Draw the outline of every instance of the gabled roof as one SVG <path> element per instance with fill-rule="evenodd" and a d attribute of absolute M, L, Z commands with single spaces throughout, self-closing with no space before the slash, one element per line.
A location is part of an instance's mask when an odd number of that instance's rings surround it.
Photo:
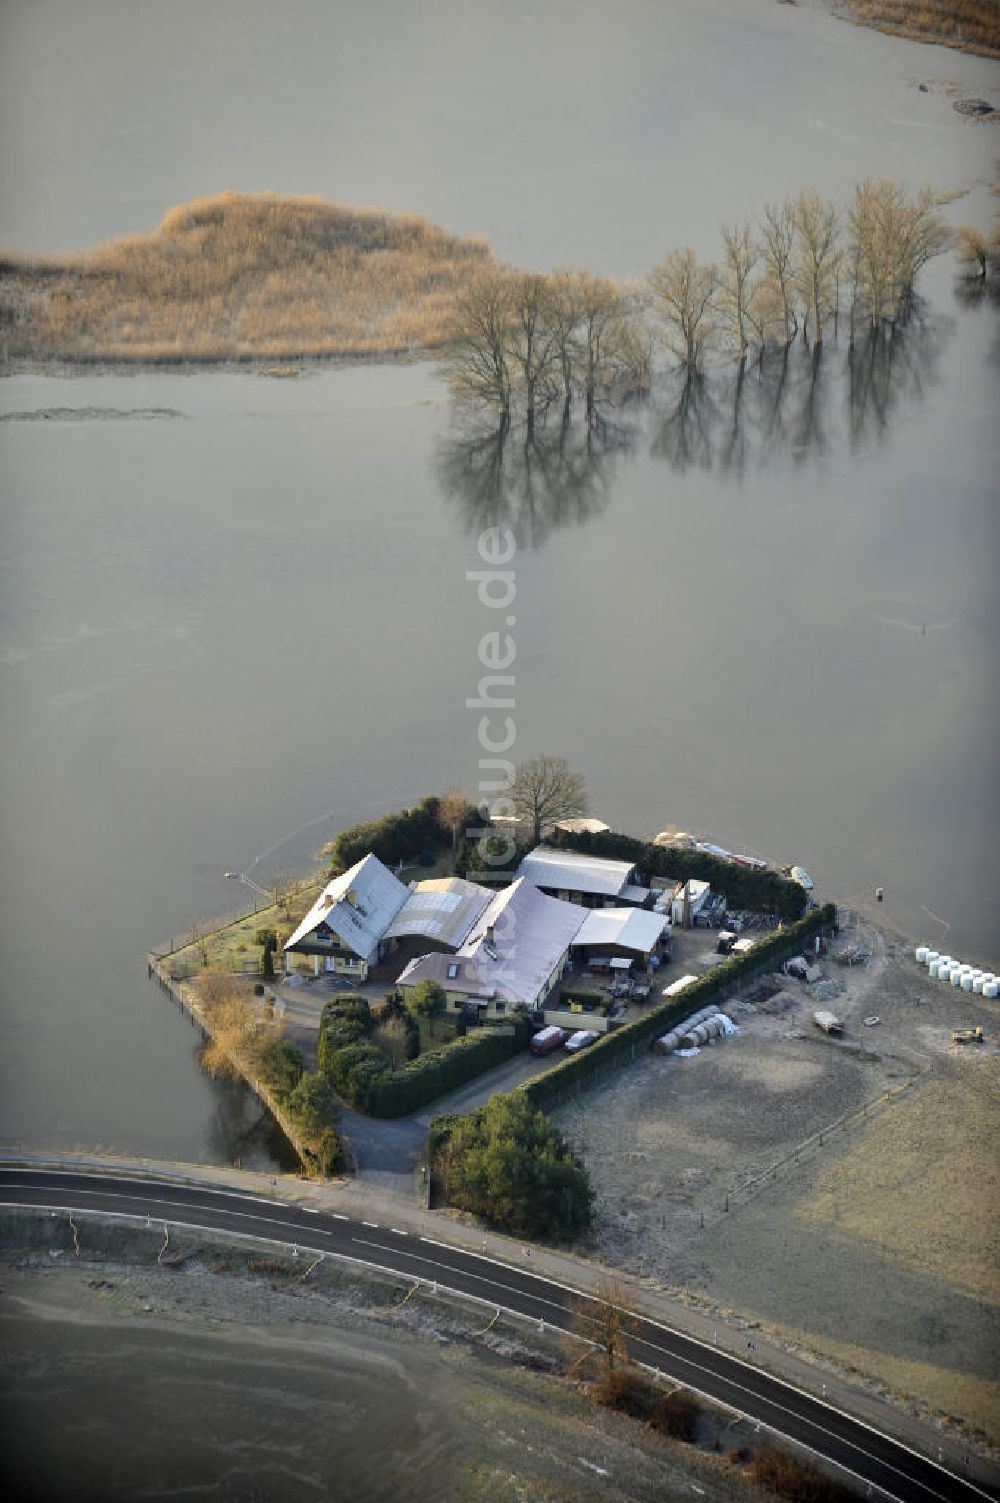
<path fill-rule="evenodd" d="M 409 964 L 400 977 L 400 984 L 412 984 L 424 979 L 436 979 L 448 989 L 532 1005 L 567 950 L 587 914 L 577 905 L 546 896 L 524 879 L 519 879 L 492 898 L 454 957 L 439 955 L 421 957 Z M 458 967 L 454 978 L 446 975 L 450 964 Z"/>
<path fill-rule="evenodd" d="M 286 950 L 293 949 L 310 937 L 321 923 L 325 923 L 349 949 L 366 960 L 371 958 L 390 924 L 409 896 L 409 890 L 374 855 L 369 854 L 343 874 L 331 880 L 285 945 Z"/>
<path fill-rule="evenodd" d="M 457 877 L 423 880 L 413 886 L 406 901 L 387 929 L 385 938 L 400 938 L 416 936 L 435 940 L 454 949 L 459 947 L 494 895 L 490 889 Z"/>
<path fill-rule="evenodd" d="M 618 896 L 629 883 L 634 869 L 633 863 L 563 851 L 540 845 L 525 857 L 517 875 L 537 887 L 554 888 L 606 896 Z"/>
<path fill-rule="evenodd" d="M 666 916 L 636 908 L 620 908 L 591 909 L 573 942 L 575 946 L 617 946 L 645 954 L 652 951 L 668 924 Z"/>

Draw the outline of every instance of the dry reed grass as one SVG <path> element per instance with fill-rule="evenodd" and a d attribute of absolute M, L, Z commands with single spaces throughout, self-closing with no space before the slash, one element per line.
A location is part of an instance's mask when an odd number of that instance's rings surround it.
<path fill-rule="evenodd" d="M 173 208 L 153 234 L 123 238 L 89 252 L 49 259 L 0 255 L 0 341 L 7 357 L 45 357 L 72 360 L 205 361 L 344 356 L 389 356 L 438 346 L 446 340 L 454 299 L 491 258 L 485 242 L 454 237 L 416 216 L 394 216 L 317 199 L 224 193 Z"/>
<path fill-rule="evenodd" d="M 994 58 L 1000 57 L 1000 7 L 995 0 L 845 0 L 850 13 L 859 23 L 892 34 L 919 41 L 948 46 L 971 53 Z"/>

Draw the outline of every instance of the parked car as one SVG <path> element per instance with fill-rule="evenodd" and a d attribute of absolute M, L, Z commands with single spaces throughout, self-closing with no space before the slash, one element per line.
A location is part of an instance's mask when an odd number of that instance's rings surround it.
<path fill-rule="evenodd" d="M 578 1030 L 568 1039 L 565 1046 L 567 1052 L 574 1053 L 579 1051 L 595 1042 L 599 1036 L 596 1032 L 585 1030 Z"/>

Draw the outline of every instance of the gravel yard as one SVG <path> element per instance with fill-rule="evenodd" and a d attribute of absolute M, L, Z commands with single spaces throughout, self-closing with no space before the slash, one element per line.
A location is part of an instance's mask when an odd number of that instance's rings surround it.
<path fill-rule="evenodd" d="M 649 1055 L 553 1114 L 583 1154 L 598 1195 L 598 1256 L 750 1324 L 757 1321 L 796 1349 L 864 1375 L 885 1397 L 933 1412 L 943 1424 L 1000 1445 L 1000 1218 L 998 1214 L 996 1132 L 1000 1111 L 1000 1008 L 928 980 L 906 945 L 870 929 L 840 936 L 872 952 L 867 966 L 822 965 L 825 976 L 839 984 L 836 996 L 818 999 L 803 983 L 774 977 L 775 995 L 749 993 L 727 1009 L 742 1031 L 686 1058 Z M 835 1012 L 845 1025 L 840 1038 L 825 1035 L 811 1020 L 817 1004 Z M 988 1037 L 985 1046 L 953 1046 L 950 1029 L 979 1023 Z"/>

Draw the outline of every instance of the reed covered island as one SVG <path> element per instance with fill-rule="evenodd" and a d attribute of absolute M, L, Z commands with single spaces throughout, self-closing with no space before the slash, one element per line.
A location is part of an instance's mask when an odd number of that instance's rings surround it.
<path fill-rule="evenodd" d="M 264 358 L 387 357 L 443 344 L 455 297 L 492 258 L 484 241 L 453 236 L 420 218 L 339 204 L 316 198 L 226 192 L 173 207 L 151 234 L 122 237 L 94 250 L 53 257 L 0 253 L 0 345 L 9 359 L 61 359 L 75 362 L 208 363 Z"/>

